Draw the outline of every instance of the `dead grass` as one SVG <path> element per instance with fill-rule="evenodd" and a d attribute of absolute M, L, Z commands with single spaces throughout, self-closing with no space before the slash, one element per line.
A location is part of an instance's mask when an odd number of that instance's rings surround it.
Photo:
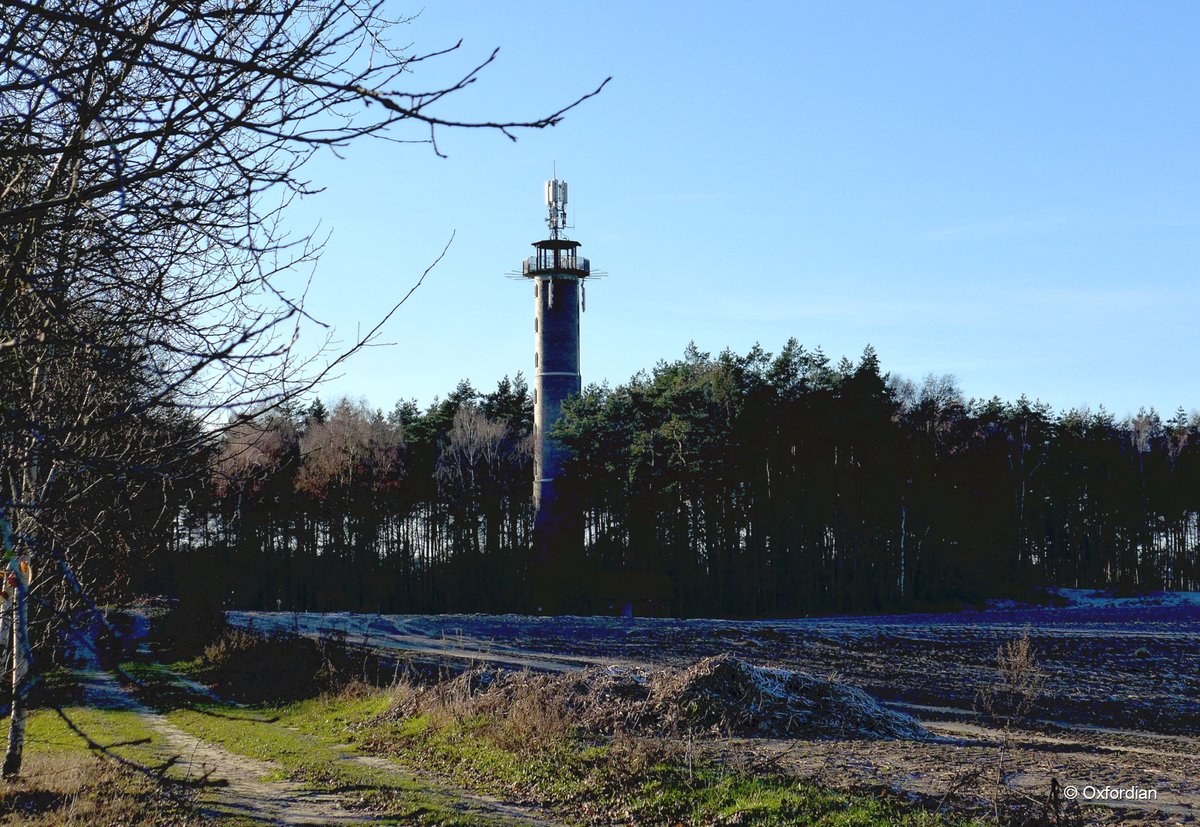
<path fill-rule="evenodd" d="M 101 827 L 105 825 L 146 825 L 150 827 L 190 827 L 202 824 L 203 820 L 178 788 L 168 786 L 99 758 L 82 753 L 34 753 L 27 757 L 22 777 L 0 785 L 0 823 L 14 827 Z"/>
<path fill-rule="evenodd" d="M 924 739 L 928 735 L 913 718 L 885 709 L 859 689 L 786 670 L 757 667 L 727 655 L 702 660 L 685 669 L 666 668 L 653 670 L 594 669 L 564 674 L 516 673 L 484 668 L 472 670 L 433 686 L 400 686 L 394 689 L 396 701 L 388 715 L 393 721 L 423 714 L 439 725 L 479 717 L 503 721 L 513 744 L 537 747 L 560 741 L 574 732 L 590 736 L 612 736 L 625 733 L 643 737 L 679 737 L 691 734 Z"/>
<path fill-rule="evenodd" d="M 689 669 L 636 673 L 600 670 L 562 674 L 510 673 L 479 668 L 433 685 L 402 684 L 392 688 L 388 711 L 357 726 L 355 741 L 366 751 L 417 764 L 456 783 L 520 801 L 536 801 L 573 821 L 590 824 L 939 825 L 954 822 L 910 805 L 899 806 L 891 798 L 855 797 L 805 784 L 783 772 L 777 764 L 748 755 L 736 764 L 713 753 L 711 734 L 689 724 L 700 718 L 725 727 L 747 726 L 766 719 L 786 726 L 763 697 L 770 687 L 756 687 L 751 697 L 741 681 L 761 677 L 754 668 L 730 658 L 695 664 Z M 749 699 L 760 707 L 751 717 L 741 717 L 730 708 Z M 844 714 L 835 729 L 845 728 Z"/>

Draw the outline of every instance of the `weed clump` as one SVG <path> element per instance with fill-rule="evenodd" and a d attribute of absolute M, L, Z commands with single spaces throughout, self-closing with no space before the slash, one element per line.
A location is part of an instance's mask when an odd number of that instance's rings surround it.
<path fill-rule="evenodd" d="M 997 651 L 996 674 L 993 682 L 979 689 L 976 696 L 976 708 L 987 720 L 1008 725 L 1028 719 L 1035 709 L 1042 694 L 1046 675 L 1038 660 L 1030 635 L 1027 631 L 1019 638 L 1002 644 Z"/>

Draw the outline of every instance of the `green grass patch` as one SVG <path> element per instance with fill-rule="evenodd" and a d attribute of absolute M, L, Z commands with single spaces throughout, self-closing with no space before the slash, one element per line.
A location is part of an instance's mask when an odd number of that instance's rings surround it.
<path fill-rule="evenodd" d="M 21 777 L 0 786 L 0 824 L 24 827 L 91 827 L 95 825 L 142 824 L 152 827 L 179 827 L 200 824 L 202 820 L 189 798 L 178 787 L 162 783 L 111 759 L 118 758 L 145 767 L 157 766 L 162 759 L 151 741 L 155 734 L 136 713 L 128 710 L 107 710 L 73 705 L 62 709 L 70 724 L 53 709 L 32 709 L 27 721 L 26 742 Z M 102 747 L 102 751 L 89 746 L 88 739 Z"/>
<path fill-rule="evenodd" d="M 655 822 L 676 820 L 690 824 L 739 824 L 838 827 L 867 827 L 877 825 L 895 825 L 903 827 L 929 827 L 952 823 L 930 813 L 880 799 L 834 792 L 778 776 L 746 777 L 709 768 L 688 774 L 677 766 L 656 768 L 624 804 L 628 809 L 637 813 L 639 818 Z"/>
<path fill-rule="evenodd" d="M 433 767 L 459 785 L 498 795 L 518 789 L 529 797 L 552 805 L 570 802 L 577 798 L 586 785 L 589 769 L 605 751 L 601 748 L 588 749 L 586 744 L 568 741 L 547 745 L 534 756 L 502 747 L 489 736 L 492 720 L 482 717 L 436 724 L 427 716 L 417 716 L 396 722 L 379 724 L 366 733 L 365 745 L 368 750 L 392 755 L 408 765 Z"/>
<path fill-rule="evenodd" d="M 144 703 L 160 708 L 182 707 L 212 702 L 211 695 L 199 691 L 184 680 L 187 672 L 196 669 L 195 661 L 184 664 L 175 664 L 169 667 L 157 663 L 135 662 L 122 663 L 120 669 L 133 683 L 127 687 Z"/>
<path fill-rule="evenodd" d="M 462 785 L 497 794 L 513 793 L 551 804 L 564 813 L 586 821 L 612 819 L 634 823 L 703 825 L 724 824 L 850 827 L 885 825 L 892 827 L 936 827 L 976 823 L 945 818 L 900 802 L 827 790 L 779 775 L 751 776 L 713 765 L 688 767 L 679 745 L 655 739 L 621 739 L 601 745 L 578 737 L 566 737 L 550 749 L 514 747 L 504 733 L 508 722 L 477 716 L 462 720 L 444 720 L 425 715 L 417 715 L 374 726 L 365 746 L 395 756 L 400 762 L 433 768 Z"/>
<path fill-rule="evenodd" d="M 75 671 L 61 666 L 53 666 L 40 673 L 30 698 L 31 705 L 35 708 L 52 705 L 63 706 L 78 704 L 82 699 L 82 690 Z"/>
<path fill-rule="evenodd" d="M 400 766 L 391 769 L 360 763 L 346 757 L 353 754 L 353 728 L 385 711 L 390 700 L 383 692 L 328 695 L 280 705 L 247 707 L 213 702 L 182 685 L 166 666 L 128 663 L 125 668 L 147 687 L 141 693 L 148 703 L 158 694 L 161 713 L 182 730 L 241 755 L 272 762 L 280 767 L 280 778 L 299 780 L 318 790 L 351 794 L 365 810 L 378 815 L 380 824 L 395 823 L 431 825 L 456 824 L 483 826 L 513 823 L 463 812 L 451 792 L 405 773 Z"/>
<path fill-rule="evenodd" d="M 157 763 L 153 745 L 145 742 L 154 737 L 154 733 L 136 712 L 125 710 L 105 710 L 88 707 L 73 706 L 63 708 L 63 714 L 71 721 L 70 725 L 53 709 L 39 709 L 31 712 L 27 721 L 26 748 L 29 753 L 36 754 L 42 752 L 53 754 L 72 753 L 94 752 L 80 732 L 114 755 L 144 765 Z"/>
<path fill-rule="evenodd" d="M 295 776 L 327 778 L 331 775 L 326 768 L 337 763 L 345 750 L 337 747 L 346 742 L 348 724 L 359 717 L 370 717 L 379 707 L 379 702 L 369 703 L 322 698 L 276 707 L 241 707 L 212 703 L 199 703 L 189 708 L 167 709 L 164 714 L 171 722 L 188 732 L 238 753 L 259 759 L 277 762 Z M 351 763 L 339 772 L 353 774 L 347 783 L 359 783 L 383 778 L 386 774 Z"/>

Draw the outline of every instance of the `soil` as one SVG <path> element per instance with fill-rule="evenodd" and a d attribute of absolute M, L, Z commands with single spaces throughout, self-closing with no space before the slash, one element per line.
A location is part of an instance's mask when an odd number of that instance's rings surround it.
<path fill-rule="evenodd" d="M 706 657 L 728 653 L 757 666 L 781 668 L 861 688 L 889 708 L 914 716 L 936 738 L 924 740 L 860 740 L 812 738 L 710 738 L 706 748 L 720 759 L 744 766 L 776 768 L 848 789 L 882 790 L 951 806 L 985 809 L 1001 798 L 1046 800 L 1052 782 L 1079 790 L 1085 823 L 1200 824 L 1200 609 L 1191 604 L 1131 607 L 1021 608 L 937 614 L 757 621 L 498 616 L 401 616 L 231 612 L 234 624 L 320 635 L 324 629 L 342 629 L 351 643 L 407 661 L 456 667 L 484 664 L 558 672 L 612 666 L 642 670 L 665 665 L 686 667 Z M 997 684 L 997 649 L 1027 634 L 1044 679 L 1041 694 L 1025 721 L 989 724 L 975 709 L 979 692 Z M 1083 801 L 1084 795 L 1107 788 L 1154 790 L 1156 800 Z"/>

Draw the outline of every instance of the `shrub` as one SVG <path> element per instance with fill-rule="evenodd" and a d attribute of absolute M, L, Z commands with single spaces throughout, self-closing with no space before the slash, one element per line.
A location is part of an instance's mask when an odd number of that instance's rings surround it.
<path fill-rule="evenodd" d="M 185 660 L 196 657 L 207 647 L 222 638 L 230 629 L 219 601 L 207 594 L 187 595 L 161 618 L 154 623 L 152 640 L 158 644 L 161 653 L 166 659 Z"/>

